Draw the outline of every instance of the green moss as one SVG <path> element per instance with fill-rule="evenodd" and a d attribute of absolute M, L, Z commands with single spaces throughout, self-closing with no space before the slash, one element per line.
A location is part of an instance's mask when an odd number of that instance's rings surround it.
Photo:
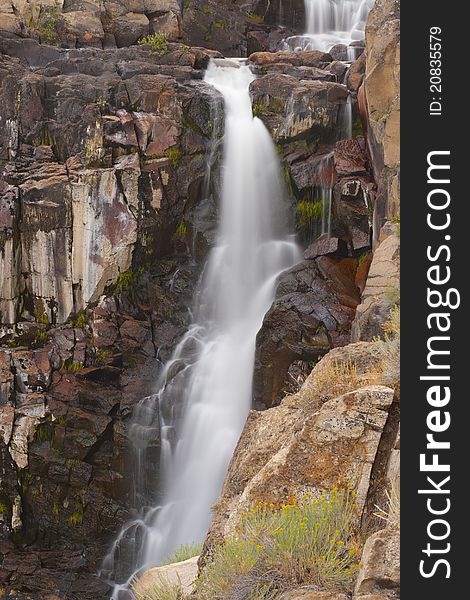
<path fill-rule="evenodd" d="M 111 351 L 107 350 L 101 350 L 96 353 L 96 355 L 95 359 L 98 364 L 105 364 L 107 359 L 111 354 Z"/>
<path fill-rule="evenodd" d="M 264 17 L 254 12 L 250 12 L 249 14 L 248 12 L 248 18 L 251 22 L 256 23 L 260 23 L 264 21 Z"/>
<path fill-rule="evenodd" d="M 260 103 L 254 103 L 252 107 L 252 112 L 254 117 L 260 117 L 267 112 L 267 107 L 264 105 Z"/>
<path fill-rule="evenodd" d="M 185 222 L 183 221 L 181 221 L 178 226 L 176 230 L 176 235 L 179 237 L 185 237 L 187 233 L 187 226 Z"/>
<path fill-rule="evenodd" d="M 80 329 L 84 329 L 88 324 L 88 322 L 85 311 L 82 311 L 70 319 L 70 321 L 74 328 Z"/>
<path fill-rule="evenodd" d="M 313 223 L 318 222 L 322 217 L 323 208 L 322 207 L 322 201 L 320 200 L 315 201 L 305 200 L 301 200 L 297 205 L 296 209 L 297 213 L 297 224 L 300 229 L 307 229 L 311 227 Z"/>
<path fill-rule="evenodd" d="M 181 152 L 178 148 L 172 147 L 173 148 L 168 148 L 165 152 L 165 156 L 170 159 L 170 161 L 174 169 L 176 169 L 179 165 L 181 157 Z"/>
<path fill-rule="evenodd" d="M 84 513 L 84 508 L 82 503 L 79 503 L 75 511 L 69 518 L 69 523 L 73 526 L 77 526 L 82 524 L 83 523 Z"/>
<path fill-rule="evenodd" d="M 0 502 L 0 515 L 4 515 L 8 514 L 8 507 L 2 502 Z"/>
<path fill-rule="evenodd" d="M 364 263 L 367 258 L 369 253 L 367 252 L 365 252 L 361 254 L 358 259 L 358 267 L 360 267 Z"/>
<path fill-rule="evenodd" d="M 59 506 L 57 502 L 58 501 L 55 501 L 53 507 L 52 511 L 55 516 L 58 516 L 59 514 Z"/>
<path fill-rule="evenodd" d="M 82 362 L 69 362 L 67 360 L 64 366 L 66 370 L 72 373 L 76 373 L 84 368 L 84 363 Z"/>
<path fill-rule="evenodd" d="M 138 41 L 138 45 L 147 45 L 151 47 L 151 51 L 150 55 L 153 57 L 160 57 L 169 52 L 169 45 L 168 36 L 166 33 L 158 32 L 144 37 Z"/>
<path fill-rule="evenodd" d="M 201 12 L 206 15 L 209 15 L 211 12 L 210 8 L 208 6 L 204 6 L 206 7 L 201 8 Z"/>
<path fill-rule="evenodd" d="M 135 282 L 136 277 L 134 272 L 130 268 L 128 270 L 121 272 L 116 282 L 114 291 L 118 295 L 124 292 L 130 292 L 134 288 Z"/>

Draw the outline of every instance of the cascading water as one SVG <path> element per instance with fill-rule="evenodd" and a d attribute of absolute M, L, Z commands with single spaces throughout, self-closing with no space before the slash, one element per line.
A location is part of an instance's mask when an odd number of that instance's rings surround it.
<path fill-rule="evenodd" d="M 304 0 L 306 21 L 306 30 L 304 35 L 287 38 L 285 42 L 287 48 L 329 51 L 335 44 L 344 44 L 348 46 L 351 42 L 363 39 L 367 16 L 374 3 L 374 0 Z M 354 59 L 353 50 L 348 49 L 348 60 Z"/>
<path fill-rule="evenodd" d="M 277 155 L 271 137 L 262 122 L 253 116 L 248 86 L 255 77 L 247 66 L 231 61 L 210 62 L 204 79 L 219 90 L 225 100 L 225 126 L 220 219 L 217 244 L 210 253 L 201 281 L 195 308 L 195 320 L 161 373 L 157 395 L 143 400 L 135 411 L 131 434 L 136 447 L 137 467 L 141 474 L 146 451 L 155 437 L 157 415 L 159 415 L 161 441 L 160 484 L 163 491 L 161 505 L 142 511 L 142 517 L 126 525 L 104 562 L 102 574 L 116 582 L 120 577 L 116 559 L 125 540 L 136 541 L 135 571 L 115 585 L 113 599 L 129 598 L 126 591 L 134 576 L 144 569 L 158 564 L 182 543 L 202 542 L 210 523 L 210 507 L 217 498 L 231 457 L 251 405 L 251 391 L 256 335 L 273 298 L 276 279 L 283 270 L 293 265 L 299 257 L 297 247 L 287 236 L 285 230 L 286 217 L 282 182 Z M 137 481 L 136 488 L 141 489 L 145 482 Z"/>

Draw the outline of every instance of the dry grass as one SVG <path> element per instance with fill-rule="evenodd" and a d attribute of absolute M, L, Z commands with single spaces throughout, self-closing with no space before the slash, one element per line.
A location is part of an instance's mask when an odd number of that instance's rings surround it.
<path fill-rule="evenodd" d="M 388 501 L 388 505 L 385 510 L 376 505 L 377 512 L 373 514 L 379 518 L 387 522 L 388 525 L 400 525 L 400 485 L 398 479 L 393 482 L 390 490 L 385 492 Z"/>
<path fill-rule="evenodd" d="M 156 581 L 151 586 L 143 588 L 137 580 L 132 586 L 132 590 L 136 600 L 185 600 L 187 597 L 183 590 L 180 582 L 170 582 L 166 577 L 159 575 Z"/>

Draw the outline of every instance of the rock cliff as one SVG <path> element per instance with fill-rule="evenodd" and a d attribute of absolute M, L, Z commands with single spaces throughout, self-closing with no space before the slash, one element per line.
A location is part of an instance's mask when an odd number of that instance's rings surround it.
<path fill-rule="evenodd" d="M 271 132 L 282 164 L 292 223 L 305 250 L 304 260 L 281 277 L 273 304 L 258 335 L 254 381 L 254 407 L 235 453 L 206 544 L 206 553 L 232 529 L 240 511 L 261 499 L 279 503 L 306 487 L 318 490 L 349 482 L 358 492 L 358 519 L 367 533 L 379 529 L 374 506 L 386 506 L 399 454 L 397 375 L 377 371 L 381 352 L 373 338 L 383 334 L 383 325 L 397 300 L 399 263 L 399 168 L 398 135 L 399 9 L 395 0 L 378 0 L 367 25 L 365 53 L 353 63 L 346 78 L 346 65 L 325 52 L 277 52 L 281 38 L 303 30 L 303 3 L 291 2 L 281 18 L 281 3 L 176 2 L 165 0 L 108 2 L 0 0 L 0 453 L 2 470 L 0 496 L 0 589 L 11 598 L 107 598 L 108 586 L 94 576 L 110 540 L 133 512 L 132 474 L 128 438 L 129 416 L 136 402 L 152 392 L 156 374 L 187 326 L 193 292 L 203 261 L 214 240 L 220 142 L 223 135 L 223 103 L 219 94 L 201 80 L 210 58 L 247 55 L 258 76 L 251 86 L 253 110 Z M 371 593 L 396 598 L 396 564 L 386 559 L 390 572 L 384 577 L 380 570 L 384 554 L 396 558 L 396 538 L 379 531 L 367 544 L 355 595 L 366 600 Z M 354 378 L 330 392 L 332 372 L 354 363 Z M 155 439 L 145 478 L 158 483 L 159 439 Z M 144 35 L 165 33 L 161 47 L 136 44 Z M 155 501 L 156 487 L 149 485 L 146 501 Z M 287 597 L 307 597 L 303 590 Z"/>

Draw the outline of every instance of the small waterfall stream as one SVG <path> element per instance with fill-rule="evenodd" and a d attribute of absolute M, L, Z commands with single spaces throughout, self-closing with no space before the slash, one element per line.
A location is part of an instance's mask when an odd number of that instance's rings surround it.
<path fill-rule="evenodd" d="M 276 280 L 279 274 L 299 259 L 298 249 L 285 230 L 286 215 L 279 161 L 270 135 L 261 120 L 253 116 L 248 86 L 255 77 L 245 64 L 221 60 L 209 64 L 204 80 L 219 90 L 225 100 L 225 128 L 219 227 L 217 244 L 210 253 L 201 280 L 194 308 L 194 320 L 160 375 L 156 394 L 141 401 L 134 412 L 131 434 L 136 454 L 136 503 L 147 482 L 139 480 L 146 453 L 160 429 L 161 438 L 160 487 L 163 491 L 160 505 L 150 508 L 142 507 L 142 515 L 124 527 L 103 564 L 102 574 L 115 583 L 113 600 L 129 598 L 128 588 L 134 576 L 146 568 L 157 565 L 176 548 L 183 544 L 203 541 L 210 523 L 210 507 L 218 497 L 229 462 L 251 406 L 251 391 L 256 335 L 273 298 Z M 124 545 L 133 547 L 135 572 L 124 574 L 118 560 Z"/>
<path fill-rule="evenodd" d="M 367 16 L 374 3 L 374 0 L 304 0 L 306 21 L 306 29 L 304 35 L 285 39 L 286 48 L 308 50 L 318 50 L 327 51 L 337 44 L 344 44 L 348 47 L 351 42 L 363 39 Z M 353 52 L 348 50 L 348 59 L 353 56 Z"/>

